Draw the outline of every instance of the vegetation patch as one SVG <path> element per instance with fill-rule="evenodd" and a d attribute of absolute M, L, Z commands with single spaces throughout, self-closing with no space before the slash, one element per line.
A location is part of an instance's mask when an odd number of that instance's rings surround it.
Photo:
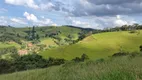
<path fill-rule="evenodd" d="M 107 58 L 109 56 L 113 55 L 113 54 L 121 51 L 126 52 L 139 52 L 139 47 L 141 43 L 142 45 L 142 34 L 136 35 L 138 34 L 132 34 L 128 32 L 130 31 L 121 31 L 117 32 L 109 32 L 97 34 L 92 35 L 79 42 L 79 43 L 67 46 L 63 46 L 58 48 L 44 51 L 39 54 L 41 55 L 45 58 L 51 57 L 60 58 L 66 58 L 64 59 L 70 60 L 74 58 L 74 57 L 78 57 L 82 54 L 84 53 L 88 55 L 90 59 L 96 59 L 94 60 L 101 58 Z M 142 32 L 141 30 L 140 32 Z"/>

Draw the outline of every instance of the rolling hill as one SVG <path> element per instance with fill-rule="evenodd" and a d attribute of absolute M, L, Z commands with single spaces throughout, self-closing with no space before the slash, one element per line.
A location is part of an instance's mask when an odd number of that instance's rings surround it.
<path fill-rule="evenodd" d="M 77 34 L 81 32 L 83 30 L 87 30 L 83 28 L 74 27 L 64 26 L 42 26 L 40 27 L 35 27 L 36 33 L 39 34 L 40 39 L 41 38 L 45 38 L 45 34 L 55 33 L 59 32 L 59 35 L 58 36 L 62 37 L 66 37 L 70 34 L 71 34 L 77 37 Z M 31 27 L 18 28 L 5 26 L 0 26 L 0 34 L 1 32 L 0 36 L 1 36 L 8 33 L 15 35 L 19 34 L 20 38 L 22 38 L 22 39 L 29 34 L 29 31 L 33 28 Z"/>
<path fill-rule="evenodd" d="M 56 26 L 44 26 L 42 27 L 37 27 L 35 28 L 36 32 L 36 34 L 38 34 L 40 38 L 40 40 L 42 44 L 51 45 L 51 44 L 55 45 L 56 44 L 51 38 L 53 37 L 47 36 L 46 35 L 54 34 L 52 35 L 57 34 L 59 35 L 54 35 L 57 37 L 63 39 L 68 38 L 68 35 L 72 35 L 74 40 L 78 39 L 78 35 L 79 37 L 78 33 L 81 33 L 83 30 L 83 28 L 72 27 L 64 26 L 54 27 Z M 1 44 L 0 48 L 3 48 L 11 46 L 16 46 L 16 47 L 20 45 L 17 45 L 21 42 L 19 41 L 31 42 L 27 40 L 26 37 L 29 36 L 29 33 L 32 29 L 32 27 L 17 28 L 9 26 L 0 26 L 0 44 Z M 10 42 L 14 42 L 10 44 L 5 44 Z"/>
<path fill-rule="evenodd" d="M 38 34 L 40 38 L 40 39 L 53 38 L 52 34 L 53 35 L 62 39 L 68 38 L 69 35 L 71 35 L 74 40 L 78 39 L 79 33 L 81 33 L 87 31 L 93 31 L 93 29 L 83 28 L 76 27 L 72 26 L 42 26 L 38 27 L 35 27 L 36 34 Z M 0 26 L 0 34 L 1 32 L 0 36 L 0 41 L 4 41 L 5 40 L 1 40 L 4 36 L 5 39 L 10 37 L 22 40 L 26 40 L 26 37 L 28 37 L 32 30 L 32 27 L 17 28 L 9 26 Z"/>
<path fill-rule="evenodd" d="M 47 46 L 54 47 L 55 48 L 48 48 L 40 50 L 38 54 L 41 55 L 39 58 L 43 58 L 41 57 L 47 58 L 52 61 L 54 61 L 54 57 L 55 58 L 60 58 L 68 60 L 63 65 L 57 66 L 47 67 L 49 68 L 41 67 L 46 69 L 39 69 L 39 67 L 35 67 L 30 57 L 29 59 L 32 63 L 25 66 L 22 64 L 25 67 L 30 66 L 28 67 L 32 66 L 35 68 L 28 68 L 31 69 L 35 69 L 33 70 L 22 69 L 21 68 L 21 72 L 15 72 L 18 69 L 13 69 L 14 71 L 15 73 L 6 74 L 0 75 L 0 79 L 3 80 L 56 80 L 107 80 L 141 80 L 142 78 L 141 74 L 142 74 L 141 68 L 142 66 L 140 61 L 142 60 L 141 55 L 142 54 L 134 55 L 130 55 L 118 57 L 111 57 L 113 54 L 121 51 L 126 52 L 131 52 L 136 53 L 140 51 L 139 48 L 141 44 L 142 46 L 142 30 L 118 31 L 113 32 L 101 31 L 104 33 L 93 34 L 92 30 L 95 31 L 92 29 L 84 29 L 76 27 L 67 26 L 64 26 L 60 27 L 36 27 L 36 34 L 39 34 L 40 39 L 40 43 L 33 43 L 34 46 L 32 50 L 36 50 L 42 44 Z M 18 42 L 14 40 L 19 40 L 23 42 L 24 43 L 26 43 L 33 42 L 24 38 L 29 35 L 29 31 L 31 31 L 31 28 L 22 28 L 4 27 L 0 27 L 2 30 L 0 31 L 1 33 L 0 37 L 1 41 L 5 40 L 9 40 L 8 41 L 0 42 L 0 49 L 9 47 L 14 46 L 17 48 L 21 48 L 22 44 L 16 43 Z M 68 39 L 78 40 L 80 37 L 80 33 L 84 32 L 82 33 L 88 32 L 85 35 L 85 38 L 81 39 L 77 43 L 73 44 L 65 45 L 58 45 L 56 42 L 56 38 L 60 41 L 64 40 L 65 41 Z M 86 54 L 87 54 L 90 59 L 90 60 L 86 59 L 89 61 L 80 62 L 68 61 L 81 56 L 79 55 Z M 4 54 L 3 56 L 2 54 L 2 59 L 6 58 L 4 59 L 15 61 L 11 59 L 6 59 L 8 58 L 10 54 Z M 8 63 L 8 66 L 10 67 L 10 71 L 13 67 L 9 66 L 12 63 Z M 4 66 L 6 62 L 1 64 L 2 68 Z M 70 35 L 74 36 L 71 38 L 68 36 Z M 41 61 L 47 63 L 46 60 Z M 38 66 L 40 64 L 34 63 Z M 54 35 L 55 36 L 50 36 L 50 34 Z M 38 59 L 34 57 L 33 57 L 34 59 Z M 19 62 L 21 67 L 21 62 Z M 27 63 L 27 60 L 24 62 Z M 23 70 L 28 70 L 26 71 L 22 71 Z M 49 58 L 49 57 L 53 57 L 53 58 Z M 86 37 L 87 34 L 88 37 Z M 110 56 L 110 58 L 107 57 Z M 28 59 L 27 56 L 26 59 Z M 57 62 L 56 59 L 55 62 Z M 41 47 L 44 48 L 46 47 Z"/>
<path fill-rule="evenodd" d="M 41 55 L 45 58 L 52 57 L 59 58 L 63 58 L 69 60 L 73 59 L 75 57 L 79 56 L 83 54 L 87 54 L 91 59 L 96 59 L 94 60 L 101 58 L 107 58 L 109 56 L 114 55 L 112 54 L 116 53 L 120 51 L 131 52 L 139 52 L 139 47 L 142 43 L 142 31 L 137 31 L 140 33 L 131 33 L 128 31 L 120 31 L 118 32 L 110 32 L 95 34 L 88 37 L 76 44 L 70 45 L 71 46 L 66 46 L 58 47 L 58 48 L 45 51 L 41 52 L 40 55 Z"/>
<path fill-rule="evenodd" d="M 141 80 L 142 78 L 142 66 L 141 62 L 142 58 L 140 57 L 135 57 L 131 59 L 127 56 L 123 56 L 125 57 L 119 57 L 105 61 L 101 62 L 103 61 L 97 62 L 99 61 L 89 61 L 82 63 L 77 63 L 69 62 L 60 66 L 55 66 L 43 69 L 38 69 L 20 72 L 16 72 L 11 74 L 8 74 L 0 75 L 0 79 L 3 80 Z"/>
<path fill-rule="evenodd" d="M 13 46 L 17 48 L 19 52 L 20 51 L 24 51 L 28 50 L 27 52 L 30 53 L 34 52 L 38 53 L 43 50 L 47 49 L 54 48 L 64 45 L 69 45 L 75 43 L 73 42 L 79 39 L 80 34 L 84 34 L 90 31 L 93 31 L 94 29 L 85 28 L 81 28 L 72 26 L 67 26 L 67 25 L 65 26 L 44 26 L 28 27 L 24 27 L 18 28 L 10 26 L 0 26 L 0 51 L 6 48 L 13 47 Z M 33 47 L 31 49 L 27 48 L 28 44 L 29 44 L 32 43 L 33 45 Z M 3 53 L 6 54 L 7 54 L 7 52 Z M 44 45 L 44 48 L 40 48 L 43 47 Z"/>

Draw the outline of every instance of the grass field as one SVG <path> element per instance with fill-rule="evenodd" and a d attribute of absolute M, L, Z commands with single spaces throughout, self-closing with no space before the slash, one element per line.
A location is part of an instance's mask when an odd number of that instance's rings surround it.
<path fill-rule="evenodd" d="M 14 46 L 17 48 L 20 48 L 20 45 L 16 43 L 12 42 L 14 43 L 4 43 L 0 42 L 0 48 L 5 48 L 9 47 Z"/>
<path fill-rule="evenodd" d="M 50 38 L 45 38 L 40 40 L 42 45 L 43 44 L 44 44 L 48 46 L 51 45 L 56 45 L 57 46 L 55 42 Z"/>
<path fill-rule="evenodd" d="M 130 57 L 126 56 L 122 57 L 120 57 L 113 59 L 112 59 L 102 62 L 88 61 L 84 63 L 77 63 L 69 62 L 65 64 L 60 66 L 56 66 L 44 69 L 39 69 L 27 71 L 22 72 L 18 72 L 10 74 L 0 75 L 0 80 L 141 80 L 142 78 L 142 65 L 141 60 L 142 62 L 142 57 L 136 57 L 131 59 Z"/>
<path fill-rule="evenodd" d="M 119 32 L 109 32 L 97 34 L 95 34 L 86 38 L 82 41 L 81 41 L 78 43 L 73 45 L 60 47 L 55 49 L 45 51 L 40 53 L 40 55 L 41 55 L 45 58 L 51 57 L 60 58 L 64 58 L 68 60 L 73 59 L 73 58 L 81 55 L 85 53 L 86 54 L 92 59 L 95 60 L 101 58 L 108 58 L 106 57 L 110 56 L 115 53 L 120 51 L 121 49 L 121 51 L 130 52 L 139 52 L 139 47 L 142 43 L 142 31 L 140 31 L 140 34 L 136 33 L 132 33 L 134 34 L 127 32 L 129 31 L 121 31 Z"/>

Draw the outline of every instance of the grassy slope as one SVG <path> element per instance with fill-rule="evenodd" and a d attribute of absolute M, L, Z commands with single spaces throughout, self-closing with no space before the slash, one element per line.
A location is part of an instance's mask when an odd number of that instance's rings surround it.
<path fill-rule="evenodd" d="M 106 58 L 106 57 L 110 56 L 115 53 L 121 50 L 125 51 L 134 52 L 136 51 L 137 53 L 139 50 L 139 46 L 142 44 L 142 31 L 140 31 L 141 33 L 139 35 L 136 33 L 132 34 L 126 31 L 122 31 L 124 32 L 110 32 L 97 34 L 90 36 L 82 41 L 74 45 L 60 47 L 56 49 L 49 50 L 47 51 L 41 52 L 41 55 L 46 58 L 51 57 L 62 58 L 69 59 L 73 59 L 74 57 L 82 55 L 84 53 L 86 54 L 92 59 Z"/>
<path fill-rule="evenodd" d="M 78 33 L 81 32 L 81 29 L 69 27 L 65 26 L 60 26 L 62 27 L 37 27 L 36 30 L 39 35 L 39 36 L 43 37 L 41 36 L 45 36 L 46 33 L 51 33 L 52 32 L 59 31 L 62 33 L 57 36 L 64 38 L 68 36 L 70 34 L 75 35 L 73 36 L 78 37 Z"/>
<path fill-rule="evenodd" d="M 37 35 L 38 33 L 40 37 L 44 37 L 46 33 L 54 32 L 59 31 L 62 33 L 58 36 L 65 37 L 66 37 L 70 34 L 74 35 L 75 37 L 78 36 L 78 33 L 81 32 L 81 29 L 72 27 L 64 26 L 55 27 L 53 26 L 47 26 L 49 27 L 43 26 L 45 27 L 36 27 L 35 29 L 37 33 Z M 6 33 L 11 33 L 15 34 L 19 33 L 20 35 L 20 36 L 24 37 L 29 34 L 26 33 L 30 30 L 32 30 L 32 27 L 28 28 L 30 27 L 20 28 L 6 27 L 0 27 L 0 33 L 3 33 L 1 34 Z"/>
<path fill-rule="evenodd" d="M 42 39 L 40 40 L 42 45 L 43 44 L 44 44 L 48 46 L 50 45 L 54 45 L 57 46 L 57 44 L 50 38 L 45 38 L 47 39 Z"/>
<path fill-rule="evenodd" d="M 21 72 L 17 72 L 12 74 L 2 75 L 0 75 L 0 80 L 141 80 L 142 78 L 142 62 L 141 64 L 142 58 L 140 57 L 136 57 L 132 59 L 128 58 L 128 56 L 124 56 L 126 57 L 119 57 L 112 60 L 108 60 L 104 62 L 101 62 L 97 63 L 93 61 L 89 61 L 84 63 L 66 63 L 65 65 L 52 67 L 45 69 L 40 69 L 28 71 Z"/>
<path fill-rule="evenodd" d="M 8 43 L 1 43 L 0 41 L 0 48 L 5 48 L 15 46 L 16 48 L 20 48 L 20 45 L 16 43 L 12 43 L 6 44 Z"/>
<path fill-rule="evenodd" d="M 39 34 L 41 41 L 42 44 L 46 44 L 47 46 L 50 45 L 56 45 L 52 39 L 50 38 L 44 38 L 46 33 L 48 33 L 56 31 L 60 31 L 62 33 L 57 36 L 64 38 L 68 38 L 66 37 L 70 34 L 74 35 L 74 39 L 76 39 L 78 37 L 78 33 L 81 32 L 81 29 L 75 28 L 64 26 L 61 27 L 36 27 L 36 31 L 38 35 Z M 21 38 L 22 36 L 21 40 L 24 40 L 25 36 L 29 35 L 28 34 L 27 32 L 32 29 L 32 27 L 30 28 L 26 27 L 24 28 L 20 28 L 6 27 L 0 27 L 0 33 L 3 33 L 1 34 L 0 35 L 0 36 L 4 34 L 5 33 L 11 33 L 16 34 L 14 35 L 20 34 Z M 21 46 L 16 44 L 16 43 L 11 44 L 7 44 L 0 42 L 0 48 L 3 48 L 11 46 L 17 46 L 15 47 L 19 46 L 17 47 Z"/>
<path fill-rule="evenodd" d="M 78 37 L 78 33 L 82 31 L 81 30 L 76 28 L 74 28 L 63 26 L 64 27 L 60 27 L 59 29 L 61 32 L 60 36 L 65 37 L 67 37 L 69 35 L 73 35 L 76 40 Z"/>
<path fill-rule="evenodd" d="M 49 32 L 52 31 L 59 31 L 62 33 L 58 35 L 59 37 L 63 38 L 67 38 L 67 36 L 71 34 L 72 35 L 73 35 L 75 40 L 76 39 L 78 38 L 78 33 L 82 31 L 81 30 L 76 28 L 67 27 L 65 26 L 61 26 L 63 27 L 43 27 L 43 29 L 45 28 L 45 30 L 43 31 L 46 31 L 44 32 L 40 32 L 40 27 L 38 28 L 37 29 L 38 32 L 36 32 L 42 36 L 43 35 L 44 37 L 45 33 L 46 32 L 48 33 L 49 30 Z M 47 46 L 52 45 L 57 46 L 57 44 L 52 40 L 54 39 L 48 38 L 43 38 L 40 40 L 42 44 L 46 44 Z"/>

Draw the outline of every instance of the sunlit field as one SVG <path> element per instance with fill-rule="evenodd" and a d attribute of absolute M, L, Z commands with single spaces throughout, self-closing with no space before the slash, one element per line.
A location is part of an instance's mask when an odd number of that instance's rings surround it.
<path fill-rule="evenodd" d="M 139 52 L 139 47 L 142 43 L 142 32 L 141 30 L 139 34 L 137 33 L 129 33 L 129 31 L 122 31 L 118 32 L 110 32 L 95 34 L 86 38 L 78 43 L 76 44 L 75 44 L 68 46 L 64 46 L 54 49 L 45 51 L 40 53 L 40 55 L 41 55 L 46 58 L 51 57 L 60 58 L 64 58 L 68 60 L 70 60 L 77 56 L 79 56 L 83 54 L 87 54 L 91 59 L 95 60 L 101 58 L 106 58 L 111 55 L 120 51 L 129 52 Z"/>

